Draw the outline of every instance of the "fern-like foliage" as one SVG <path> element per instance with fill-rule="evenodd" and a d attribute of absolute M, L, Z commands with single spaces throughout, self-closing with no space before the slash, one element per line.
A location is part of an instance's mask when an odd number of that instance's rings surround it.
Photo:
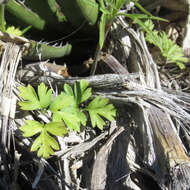
<path fill-rule="evenodd" d="M 143 28 L 145 29 L 146 35 L 146 40 L 150 43 L 158 47 L 159 48 L 162 55 L 165 59 L 166 64 L 169 63 L 176 63 L 177 65 L 180 69 L 184 69 L 185 67 L 184 63 L 185 63 L 189 60 L 184 56 L 183 49 L 170 39 L 168 37 L 166 33 L 164 32 L 159 32 L 155 30 L 154 29 L 154 25 L 151 20 L 147 20 L 144 24 L 145 24 Z"/>

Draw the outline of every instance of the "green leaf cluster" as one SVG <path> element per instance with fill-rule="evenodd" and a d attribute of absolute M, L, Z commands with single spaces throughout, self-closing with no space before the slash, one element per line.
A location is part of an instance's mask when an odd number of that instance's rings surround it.
<path fill-rule="evenodd" d="M 176 63 L 176 64 L 180 69 L 184 69 L 185 67 L 184 62 L 185 64 L 188 60 L 184 55 L 182 48 L 180 47 L 176 44 L 170 39 L 168 37 L 166 33 L 164 32 L 159 32 L 155 30 L 154 29 L 154 25 L 152 21 L 153 20 L 158 20 L 167 22 L 167 20 L 157 17 L 154 16 L 143 8 L 137 1 L 133 0 L 131 0 L 135 5 L 143 14 L 134 14 L 118 13 L 113 16 L 120 15 L 122 15 L 127 17 L 131 19 L 135 23 L 136 23 L 143 28 L 142 29 L 146 32 L 146 40 L 150 43 L 156 46 L 160 49 L 162 55 L 165 59 L 165 62 L 168 63 Z M 146 21 L 145 22 L 141 21 L 143 20 L 146 19 Z"/>
<path fill-rule="evenodd" d="M 120 15 L 125 16 L 132 20 L 135 24 L 136 23 L 141 26 L 145 27 L 144 23 L 140 20 L 145 19 L 154 19 L 163 21 L 167 21 L 166 20 L 158 17 L 153 16 L 152 14 L 147 11 L 135 0 L 100 0 L 99 3 L 100 8 L 99 9 L 101 13 L 101 15 L 99 23 L 99 48 L 102 49 L 107 34 L 115 18 L 116 17 Z M 123 6 L 124 4 L 132 2 L 133 2 L 138 9 L 143 13 L 141 14 L 132 14 L 120 13 L 120 10 Z"/>
<path fill-rule="evenodd" d="M 11 25 L 12 26 L 6 26 L 5 15 L 5 5 L 3 4 L 1 5 L 0 6 L 0 30 L 3 32 L 10 33 L 8 34 L 13 34 L 19 36 L 21 36 L 29 30 L 32 26 L 29 26 L 22 30 L 19 30 L 21 29 L 15 27 Z"/>
<path fill-rule="evenodd" d="M 38 155 L 46 158 L 54 154 L 54 150 L 58 150 L 59 146 L 57 142 L 53 136 L 63 136 L 69 132 L 67 131 L 75 131 L 80 132 L 81 125 L 86 126 L 87 121 L 89 116 L 92 126 L 93 127 L 97 127 L 102 130 L 105 123 L 104 118 L 110 121 L 112 121 L 116 115 L 116 111 L 115 107 L 111 104 L 109 104 L 109 99 L 98 96 L 92 100 L 87 104 L 87 102 L 92 95 L 92 90 L 89 85 L 84 79 L 79 82 L 75 82 L 72 88 L 68 83 L 64 85 L 63 91 L 54 98 L 52 89 L 48 89 L 48 88 L 43 82 L 39 85 L 36 92 L 34 88 L 30 85 L 26 86 L 19 86 L 19 95 L 23 100 L 18 103 L 22 110 L 41 110 L 44 114 L 48 109 L 52 114 L 52 121 L 46 124 L 42 123 L 38 121 L 31 120 L 27 120 L 25 125 L 21 126 L 19 130 L 23 131 L 23 136 L 27 137 L 31 137 L 35 135 L 39 134 L 32 144 L 31 151 L 38 151 Z"/>
<path fill-rule="evenodd" d="M 147 20 L 144 24 L 145 24 L 146 40 L 150 43 L 158 47 L 159 48 L 162 55 L 165 59 L 166 64 L 169 63 L 176 63 L 176 64 L 180 69 L 184 69 L 185 67 L 184 62 L 185 64 L 188 60 L 184 55 L 182 48 L 180 47 L 176 44 L 172 40 L 168 38 L 167 34 L 164 32 L 159 32 L 155 30 L 154 29 L 154 25 L 151 20 Z"/>

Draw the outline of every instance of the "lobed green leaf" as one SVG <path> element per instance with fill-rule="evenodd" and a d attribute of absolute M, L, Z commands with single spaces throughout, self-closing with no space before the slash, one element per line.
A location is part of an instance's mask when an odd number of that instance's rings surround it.
<path fill-rule="evenodd" d="M 80 126 L 81 122 L 80 118 L 78 114 L 78 109 L 73 107 L 69 107 L 64 109 L 60 112 L 62 120 L 64 121 L 67 126 L 71 131 L 75 130 L 79 132 L 80 132 Z"/>
<path fill-rule="evenodd" d="M 179 67 L 180 69 L 184 69 L 185 67 L 184 62 L 185 64 L 188 60 L 184 55 L 182 48 L 180 47 L 176 44 L 170 39 L 168 37 L 166 33 L 164 32 L 159 32 L 155 30 L 153 30 L 154 28 L 154 23 L 153 25 L 152 21 L 149 20 L 144 23 L 145 25 L 148 29 L 144 31 L 146 31 L 146 40 L 159 48 L 162 55 L 165 59 L 166 64 L 169 63 L 176 63 Z"/>
<path fill-rule="evenodd" d="M 43 132 L 44 124 L 42 124 L 39 122 L 32 120 L 26 120 L 26 124 L 20 127 L 20 129 L 23 133 L 23 136 L 26 137 L 30 137 L 36 135 L 36 134 L 41 132 L 42 130 Z"/>
<path fill-rule="evenodd" d="M 69 85 L 65 84 L 64 87 L 64 91 L 53 100 L 52 99 L 52 90 L 48 90 L 48 89 L 42 82 L 38 87 L 38 97 L 32 86 L 28 85 L 28 87 L 19 87 L 20 95 L 25 101 L 20 103 L 21 105 L 31 109 L 31 108 L 35 107 L 39 109 L 43 109 L 48 107 L 52 113 L 52 122 L 45 124 L 41 124 L 40 122 L 31 120 L 27 120 L 25 125 L 21 126 L 20 129 L 25 137 L 31 137 L 39 133 L 39 135 L 34 141 L 31 147 L 31 151 L 37 151 L 37 155 L 45 158 L 49 158 L 49 156 L 54 154 L 54 150 L 59 150 L 59 145 L 55 139 L 51 135 L 59 136 L 63 136 L 68 133 L 67 127 L 70 131 L 74 130 L 80 132 L 80 125 L 86 125 L 87 119 L 86 115 L 83 110 L 79 108 L 79 104 L 89 99 L 92 94 L 91 90 L 88 86 L 88 82 L 81 80 L 80 82 L 74 84 L 74 91 Z M 113 120 L 116 114 L 116 110 L 112 104 L 109 104 L 109 100 L 105 98 L 99 96 L 92 100 L 89 104 L 84 110 L 88 111 L 91 119 L 92 127 L 98 126 L 101 130 L 105 124 L 105 122 L 102 117 L 103 117 L 111 121 Z"/>
<path fill-rule="evenodd" d="M 89 99 L 92 95 L 92 88 L 88 88 L 89 84 L 86 80 L 82 79 L 80 82 L 81 96 L 81 98 L 80 103 L 81 103 Z"/>
<path fill-rule="evenodd" d="M 62 122 L 51 122 L 47 124 L 46 123 L 45 127 L 47 131 L 51 134 L 55 135 L 56 136 L 63 136 L 69 132 L 67 130 L 64 123 Z"/>
<path fill-rule="evenodd" d="M 34 89 L 31 85 L 26 86 L 28 87 L 21 86 L 18 88 L 20 92 L 19 95 L 19 96 L 25 100 L 26 101 L 21 101 L 18 103 L 21 107 L 22 110 L 32 110 L 39 109 L 41 108 L 40 103 L 38 99 L 37 95 Z"/>
<path fill-rule="evenodd" d="M 60 95 L 58 95 L 50 105 L 50 111 L 55 112 L 71 105 L 72 103 L 73 105 L 73 97 L 67 94 L 62 92 Z"/>
<path fill-rule="evenodd" d="M 99 116 L 101 116 L 109 120 L 110 121 L 114 120 L 114 118 L 116 115 L 116 110 L 112 104 L 107 104 L 109 103 L 109 99 L 100 97 L 101 96 L 98 96 L 90 102 L 86 109 L 89 113 L 91 121 L 93 127 L 97 126 L 98 128 L 103 129 L 103 127 L 105 124 L 104 120 Z"/>
<path fill-rule="evenodd" d="M 31 148 L 31 151 L 35 151 L 38 150 L 38 154 L 37 152 L 38 157 L 49 158 L 51 154 L 52 155 L 54 154 L 54 150 L 52 149 L 58 150 L 59 148 L 59 146 L 56 140 L 52 137 L 44 130 L 40 135 L 34 142 Z"/>
<path fill-rule="evenodd" d="M 49 158 L 49 156 L 54 154 L 54 150 L 58 150 L 59 148 L 59 146 L 57 142 L 50 134 L 57 136 L 65 136 L 63 135 L 67 134 L 67 130 L 63 122 L 51 122 L 45 125 L 40 123 L 36 121 L 31 120 L 27 120 L 25 125 L 21 127 L 20 126 L 20 130 L 24 132 L 23 135 L 25 137 L 31 137 L 37 134 L 37 133 L 41 133 L 39 135 L 34 141 L 31 147 L 31 151 L 38 151 L 38 155 L 39 157 L 41 156 L 45 158 Z"/>
<path fill-rule="evenodd" d="M 38 94 L 41 107 L 41 109 L 47 108 L 50 104 L 52 100 L 52 89 L 49 89 L 48 91 L 48 87 L 44 85 L 46 84 L 42 83 L 38 86 Z"/>
<path fill-rule="evenodd" d="M 49 88 L 43 83 L 41 83 L 38 87 L 38 96 L 36 93 L 34 89 L 31 85 L 26 86 L 28 87 L 20 86 L 19 88 L 19 92 L 20 90 L 19 96 L 25 100 L 18 103 L 20 105 L 22 110 L 30 110 L 43 109 L 48 107 L 52 100 L 52 90 L 46 90 Z"/>
<path fill-rule="evenodd" d="M 67 95 L 74 96 L 73 91 L 71 86 L 67 84 L 64 84 L 64 90 Z"/>

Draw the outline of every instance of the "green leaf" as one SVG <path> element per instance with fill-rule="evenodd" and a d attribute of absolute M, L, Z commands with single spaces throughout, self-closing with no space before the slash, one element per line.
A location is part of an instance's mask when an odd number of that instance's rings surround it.
<path fill-rule="evenodd" d="M 92 95 L 92 88 L 88 88 L 89 84 L 86 80 L 82 79 L 80 82 L 81 96 L 80 103 L 81 103 L 89 99 Z"/>
<path fill-rule="evenodd" d="M 159 32 L 155 30 L 153 30 L 154 28 L 154 23 L 153 25 L 152 21 L 149 20 L 145 22 L 146 29 L 147 28 L 149 29 L 145 30 L 146 32 L 146 40 L 150 43 L 158 47 L 159 48 L 162 55 L 165 59 L 165 63 L 176 63 L 176 64 L 180 69 L 184 69 L 185 67 L 184 62 L 185 64 L 188 60 L 184 55 L 182 48 L 180 47 L 176 44 L 170 39 L 168 37 L 166 33 L 164 32 Z"/>
<path fill-rule="evenodd" d="M 107 104 L 109 103 L 109 99 L 100 97 L 101 96 L 98 96 L 90 102 L 86 109 L 89 113 L 91 121 L 93 127 L 97 126 L 99 129 L 103 129 L 103 127 L 105 124 L 104 120 L 99 116 L 101 116 L 109 120 L 110 121 L 114 120 L 114 118 L 116 115 L 116 110 L 112 104 Z"/>
<path fill-rule="evenodd" d="M 26 86 L 28 87 L 21 86 L 18 88 L 20 92 L 19 95 L 19 96 L 25 100 L 28 100 L 26 101 L 21 101 L 18 103 L 21 107 L 21 109 L 26 110 L 31 110 L 40 109 L 40 106 L 37 95 L 34 89 L 31 85 Z"/>
<path fill-rule="evenodd" d="M 58 111 L 54 111 L 56 112 L 53 112 L 52 121 L 55 122 L 62 122 L 62 112 Z"/>
<path fill-rule="evenodd" d="M 37 133 L 41 133 L 39 135 L 34 141 L 31 147 L 31 151 L 38 151 L 38 155 L 39 157 L 41 156 L 45 158 L 49 158 L 49 156 L 54 154 L 54 150 L 58 150 L 59 148 L 59 146 L 56 140 L 51 136 L 49 135 L 64 136 L 67 132 L 67 130 L 63 122 L 51 122 L 45 125 L 38 122 L 37 121 L 27 120 L 25 125 L 21 127 L 20 126 L 20 130 L 24 132 L 23 135 L 23 136 L 27 137 L 31 137 L 37 134 Z"/>
<path fill-rule="evenodd" d="M 127 0 L 116 0 L 116 1 L 115 5 L 116 4 L 115 6 L 119 11 L 121 7 L 126 3 L 129 3 L 129 1 Z M 127 1 L 128 1 L 128 2 L 127 2 Z"/>
<path fill-rule="evenodd" d="M 22 110 L 30 110 L 43 109 L 48 107 L 52 100 L 52 91 L 51 89 L 47 91 L 47 88 L 44 83 L 41 83 L 38 87 L 38 97 L 34 89 L 31 85 L 26 86 L 28 87 L 20 86 L 19 88 L 19 92 L 20 90 L 19 96 L 25 100 L 18 103 L 20 105 Z"/>
<path fill-rule="evenodd" d="M 81 90 L 80 85 L 78 81 L 77 80 L 74 84 L 74 97 L 76 104 L 76 106 L 80 104 L 81 100 L 81 92 L 82 94 Z"/>
<path fill-rule="evenodd" d="M 37 152 L 38 157 L 42 157 L 46 159 L 50 157 L 50 155 L 53 155 L 54 154 L 54 150 L 59 150 L 59 146 L 56 140 L 52 137 L 44 130 L 36 139 L 31 147 L 31 151 L 37 151 L 38 149 L 38 154 Z"/>
<path fill-rule="evenodd" d="M 48 107 L 52 100 L 52 89 L 49 89 L 48 91 L 48 87 L 44 85 L 46 84 L 42 83 L 38 86 L 38 94 L 41 107 L 43 109 Z"/>
<path fill-rule="evenodd" d="M 83 102 L 87 100 L 91 97 L 92 93 L 91 90 L 93 89 L 89 88 L 88 87 L 89 83 L 83 79 L 83 80 L 80 81 L 80 84 L 79 82 L 75 82 L 74 85 L 74 95 L 77 106 L 78 105 Z"/>
<path fill-rule="evenodd" d="M 67 95 L 74 96 L 73 91 L 71 86 L 67 84 L 64 84 L 64 90 Z"/>
<path fill-rule="evenodd" d="M 68 133 L 68 132 L 63 122 L 51 122 L 47 124 L 46 125 L 46 130 L 50 133 L 56 136 L 63 136 Z"/>
<path fill-rule="evenodd" d="M 63 92 L 58 96 L 55 99 L 50 106 L 50 109 L 53 113 L 53 121 L 55 122 L 59 122 L 64 121 L 64 122 L 68 128 L 72 131 L 75 130 L 79 132 L 80 132 L 80 125 L 82 124 L 86 124 L 86 116 L 80 113 L 81 112 L 79 108 L 77 106 L 75 98 L 74 98 L 72 89 L 69 85 L 65 85 L 64 87 L 65 93 Z"/>
<path fill-rule="evenodd" d="M 79 81 L 81 82 L 75 82 L 74 85 L 74 92 L 72 88 L 72 87 L 67 84 L 64 85 L 64 92 L 55 99 L 50 106 L 50 109 L 53 113 L 53 121 L 57 122 L 58 121 L 63 121 L 66 125 L 71 131 L 75 130 L 79 132 L 80 132 L 80 128 L 81 124 L 86 126 L 87 119 L 85 114 L 79 108 L 79 104 L 89 99 L 92 94 L 91 89 L 92 88 L 88 88 L 88 84 L 89 83 L 84 80 Z M 69 99 L 65 99 L 66 96 Z"/>
<path fill-rule="evenodd" d="M 6 30 L 7 33 L 12 34 L 19 36 L 23 35 L 22 34 L 22 31 L 18 28 L 16 28 L 13 26 L 9 26 Z"/>
<path fill-rule="evenodd" d="M 42 124 L 36 121 L 32 120 L 26 120 L 26 124 L 20 127 L 20 129 L 23 133 L 24 131 L 23 136 L 26 137 L 30 137 L 36 134 L 41 132 L 43 130 L 44 124 Z"/>
<path fill-rule="evenodd" d="M 105 33 L 106 21 L 106 14 L 103 13 L 101 16 L 99 26 L 99 48 L 102 49 L 104 44 L 105 37 Z"/>
<path fill-rule="evenodd" d="M 87 118 L 85 114 L 80 110 L 78 110 L 77 113 L 77 115 L 80 121 L 83 126 L 86 126 Z"/>
<path fill-rule="evenodd" d="M 41 144 L 41 136 L 38 136 L 34 141 L 31 147 L 31 151 L 36 151 L 40 148 Z"/>
<path fill-rule="evenodd" d="M 74 100 L 73 96 L 71 96 L 67 94 L 62 92 L 62 93 L 55 98 L 54 101 L 51 102 L 50 106 L 50 110 L 53 112 L 55 112 L 71 105 L 72 103 L 73 105 Z"/>
<path fill-rule="evenodd" d="M 75 105 L 78 107 L 79 104 L 82 103 L 90 98 L 92 94 L 92 89 L 87 87 L 89 86 L 89 84 L 86 80 L 82 79 L 82 80 L 79 81 L 81 82 L 75 82 L 74 85 L 74 93 L 72 87 L 70 85 L 66 84 L 64 86 L 64 90 L 65 94 L 66 94 L 73 97 L 75 101 Z"/>
<path fill-rule="evenodd" d="M 72 131 L 74 130 L 80 132 L 80 128 L 81 124 L 85 126 L 87 121 L 86 115 L 78 108 L 70 106 L 71 107 L 66 107 L 60 111 L 55 112 L 53 116 L 53 121 L 64 121 L 64 122 L 68 128 Z"/>
<path fill-rule="evenodd" d="M 62 118 L 65 123 L 70 130 L 71 131 L 76 130 L 74 131 L 80 132 L 80 120 L 77 115 L 71 112 L 64 111 L 60 114 L 62 114 Z"/>

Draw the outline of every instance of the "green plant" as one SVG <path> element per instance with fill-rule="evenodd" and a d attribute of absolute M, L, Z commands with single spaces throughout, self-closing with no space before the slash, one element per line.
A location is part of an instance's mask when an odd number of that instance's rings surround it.
<path fill-rule="evenodd" d="M 21 3 L 14 0 L 10 0 L 4 5 L 0 5 L 0 29 L 3 33 L 1 34 L 5 33 L 14 34 L 9 37 L 13 40 L 15 35 L 18 36 L 22 36 L 32 27 L 41 30 L 44 28 L 47 23 L 42 19 L 34 12 L 25 6 Z M 46 43 L 38 42 L 31 40 L 30 40 L 28 45 L 23 54 L 23 58 L 25 59 L 34 60 L 41 60 L 53 58 L 58 58 L 63 57 L 70 54 L 72 48 L 71 44 L 67 43 L 63 46 L 53 46 L 49 45 Z M 62 13 L 59 12 L 59 8 L 56 3 L 55 0 L 51 0 L 47 2 L 37 1 L 32 1 L 32 5 L 35 6 L 37 2 L 38 3 L 42 3 L 42 5 L 44 5 L 43 3 L 47 4 L 49 5 L 45 7 L 48 11 L 50 7 L 54 15 L 54 12 L 58 18 L 59 22 L 63 21 L 65 17 L 64 17 Z M 5 10 L 12 14 L 11 20 L 12 18 L 16 24 L 19 19 L 21 19 L 22 26 L 25 25 L 26 27 L 22 30 L 18 27 L 14 27 L 13 25 L 7 24 L 7 23 L 5 19 Z M 54 26 L 54 27 L 59 25 L 58 24 L 55 19 Z M 52 18 L 49 14 L 46 15 Z M 5 35 L 7 39 L 7 35 L 5 34 Z M 44 6 L 43 6 L 40 6 L 43 7 L 44 10 Z"/>
<path fill-rule="evenodd" d="M 101 14 L 99 22 L 99 41 L 97 49 L 95 56 L 95 61 L 92 67 L 91 71 L 91 75 L 93 75 L 95 72 L 97 65 L 97 58 L 99 53 L 103 47 L 104 43 L 104 42 L 109 31 L 115 18 L 118 16 L 123 16 L 127 17 L 133 21 L 133 22 L 139 24 L 140 26 L 144 23 L 140 20 L 143 19 L 154 19 L 159 20 L 166 21 L 166 20 L 152 15 L 147 11 L 135 0 L 100 0 L 99 3 L 99 12 L 101 12 Z M 120 13 L 120 9 L 122 8 L 124 4 L 128 3 L 130 2 L 134 2 L 135 6 L 144 14 L 132 14 Z"/>
<path fill-rule="evenodd" d="M 152 21 L 151 20 L 147 20 L 144 24 L 144 26 L 143 28 L 146 33 L 146 40 L 150 43 L 156 46 L 160 49 L 161 54 L 165 59 L 166 64 L 169 63 L 176 63 L 177 65 L 180 69 L 184 69 L 185 67 L 184 62 L 185 64 L 188 60 L 184 55 L 182 48 L 180 47 L 176 44 L 172 40 L 168 38 L 167 34 L 164 32 L 159 32 L 155 30 L 154 29 L 154 25 Z"/>
<path fill-rule="evenodd" d="M 167 20 L 157 17 L 153 16 L 152 14 L 147 11 L 135 0 L 101 0 L 99 1 L 100 7 L 100 12 L 102 13 L 101 16 L 99 24 L 99 44 L 100 50 L 103 46 L 103 45 L 106 35 L 110 28 L 113 22 L 113 21 L 116 17 L 121 15 L 130 18 L 134 22 L 140 25 L 141 25 L 142 22 L 138 22 L 142 19 L 153 19 L 165 21 Z M 120 13 L 120 10 L 124 4 L 128 3 L 130 2 L 134 2 L 135 6 L 144 14 L 132 14 Z"/>
<path fill-rule="evenodd" d="M 49 158 L 49 156 L 55 154 L 53 149 L 58 150 L 59 146 L 56 140 L 51 136 L 63 136 L 69 132 L 67 131 L 75 131 L 80 132 L 81 125 L 86 126 L 87 120 L 87 112 L 89 115 L 90 120 L 93 127 L 97 127 L 102 130 L 105 123 L 104 118 L 110 121 L 112 121 L 116 115 L 116 110 L 112 104 L 109 104 L 109 100 L 107 98 L 103 98 L 99 96 L 96 97 L 87 104 L 87 102 L 92 95 L 92 90 L 89 85 L 84 79 L 79 82 L 75 82 L 73 88 L 67 84 L 64 85 L 64 90 L 60 94 L 53 98 L 53 93 L 51 89 L 48 90 L 48 88 L 43 82 L 38 86 L 37 93 L 31 85 L 19 87 L 19 95 L 23 100 L 18 103 L 22 110 L 40 110 L 44 115 L 50 111 L 51 115 L 51 121 L 47 123 L 31 120 L 26 120 L 26 124 L 20 127 L 24 137 L 31 137 L 35 135 L 40 134 L 34 141 L 31 147 L 31 151 L 38 151 L 38 156 L 41 156 L 45 158 Z"/>
<path fill-rule="evenodd" d="M 24 4 L 18 1 L 14 0 L 10 0 L 4 5 L 0 5 L 0 27 L 1 31 L 6 32 L 5 22 L 4 15 L 4 9 L 10 14 L 10 21 L 20 24 L 20 26 L 28 26 L 28 25 L 34 29 L 44 31 L 48 31 L 49 28 L 60 32 L 60 35 L 67 34 L 71 35 L 73 32 L 73 25 L 76 29 L 81 27 L 81 30 L 83 30 L 83 23 L 88 23 L 88 27 L 86 24 L 83 31 L 87 32 L 90 26 L 98 23 L 99 29 L 99 41 L 96 54 L 95 52 L 95 62 L 92 67 L 91 74 L 95 73 L 97 62 L 98 52 L 100 52 L 104 44 L 105 39 L 116 16 L 120 15 L 124 15 L 132 20 L 138 24 L 141 18 L 160 19 L 153 16 L 140 6 L 136 0 L 98 0 L 100 1 L 92 0 L 63 0 L 65 1 L 55 0 L 41 1 L 35 0 L 31 1 L 29 0 L 25 0 Z M 56 47 L 41 43 L 35 42 L 31 44 L 30 48 L 25 51 L 28 55 L 23 58 L 30 59 L 39 59 L 59 58 L 70 54 L 71 50 L 71 45 L 67 44 L 63 47 Z M 145 14 L 124 14 L 120 13 L 120 10 L 125 3 L 129 3 L 129 2 L 133 1 L 138 8 Z M 21 35 L 21 31 L 16 30 L 12 30 L 13 28 L 9 31 Z M 22 31 L 22 35 L 23 34 L 26 30 Z M 9 21 L 9 17 L 7 17 L 8 22 Z M 43 48 L 38 49 L 39 46 Z"/>
<path fill-rule="evenodd" d="M 31 26 L 26 27 L 25 29 L 21 30 L 18 28 L 13 27 L 15 26 L 8 26 L 7 28 L 6 24 L 4 12 L 5 12 L 5 5 L 0 5 L 0 30 L 3 32 L 10 33 L 8 34 L 13 34 L 19 36 L 21 36 L 28 31 L 31 27 Z"/>

